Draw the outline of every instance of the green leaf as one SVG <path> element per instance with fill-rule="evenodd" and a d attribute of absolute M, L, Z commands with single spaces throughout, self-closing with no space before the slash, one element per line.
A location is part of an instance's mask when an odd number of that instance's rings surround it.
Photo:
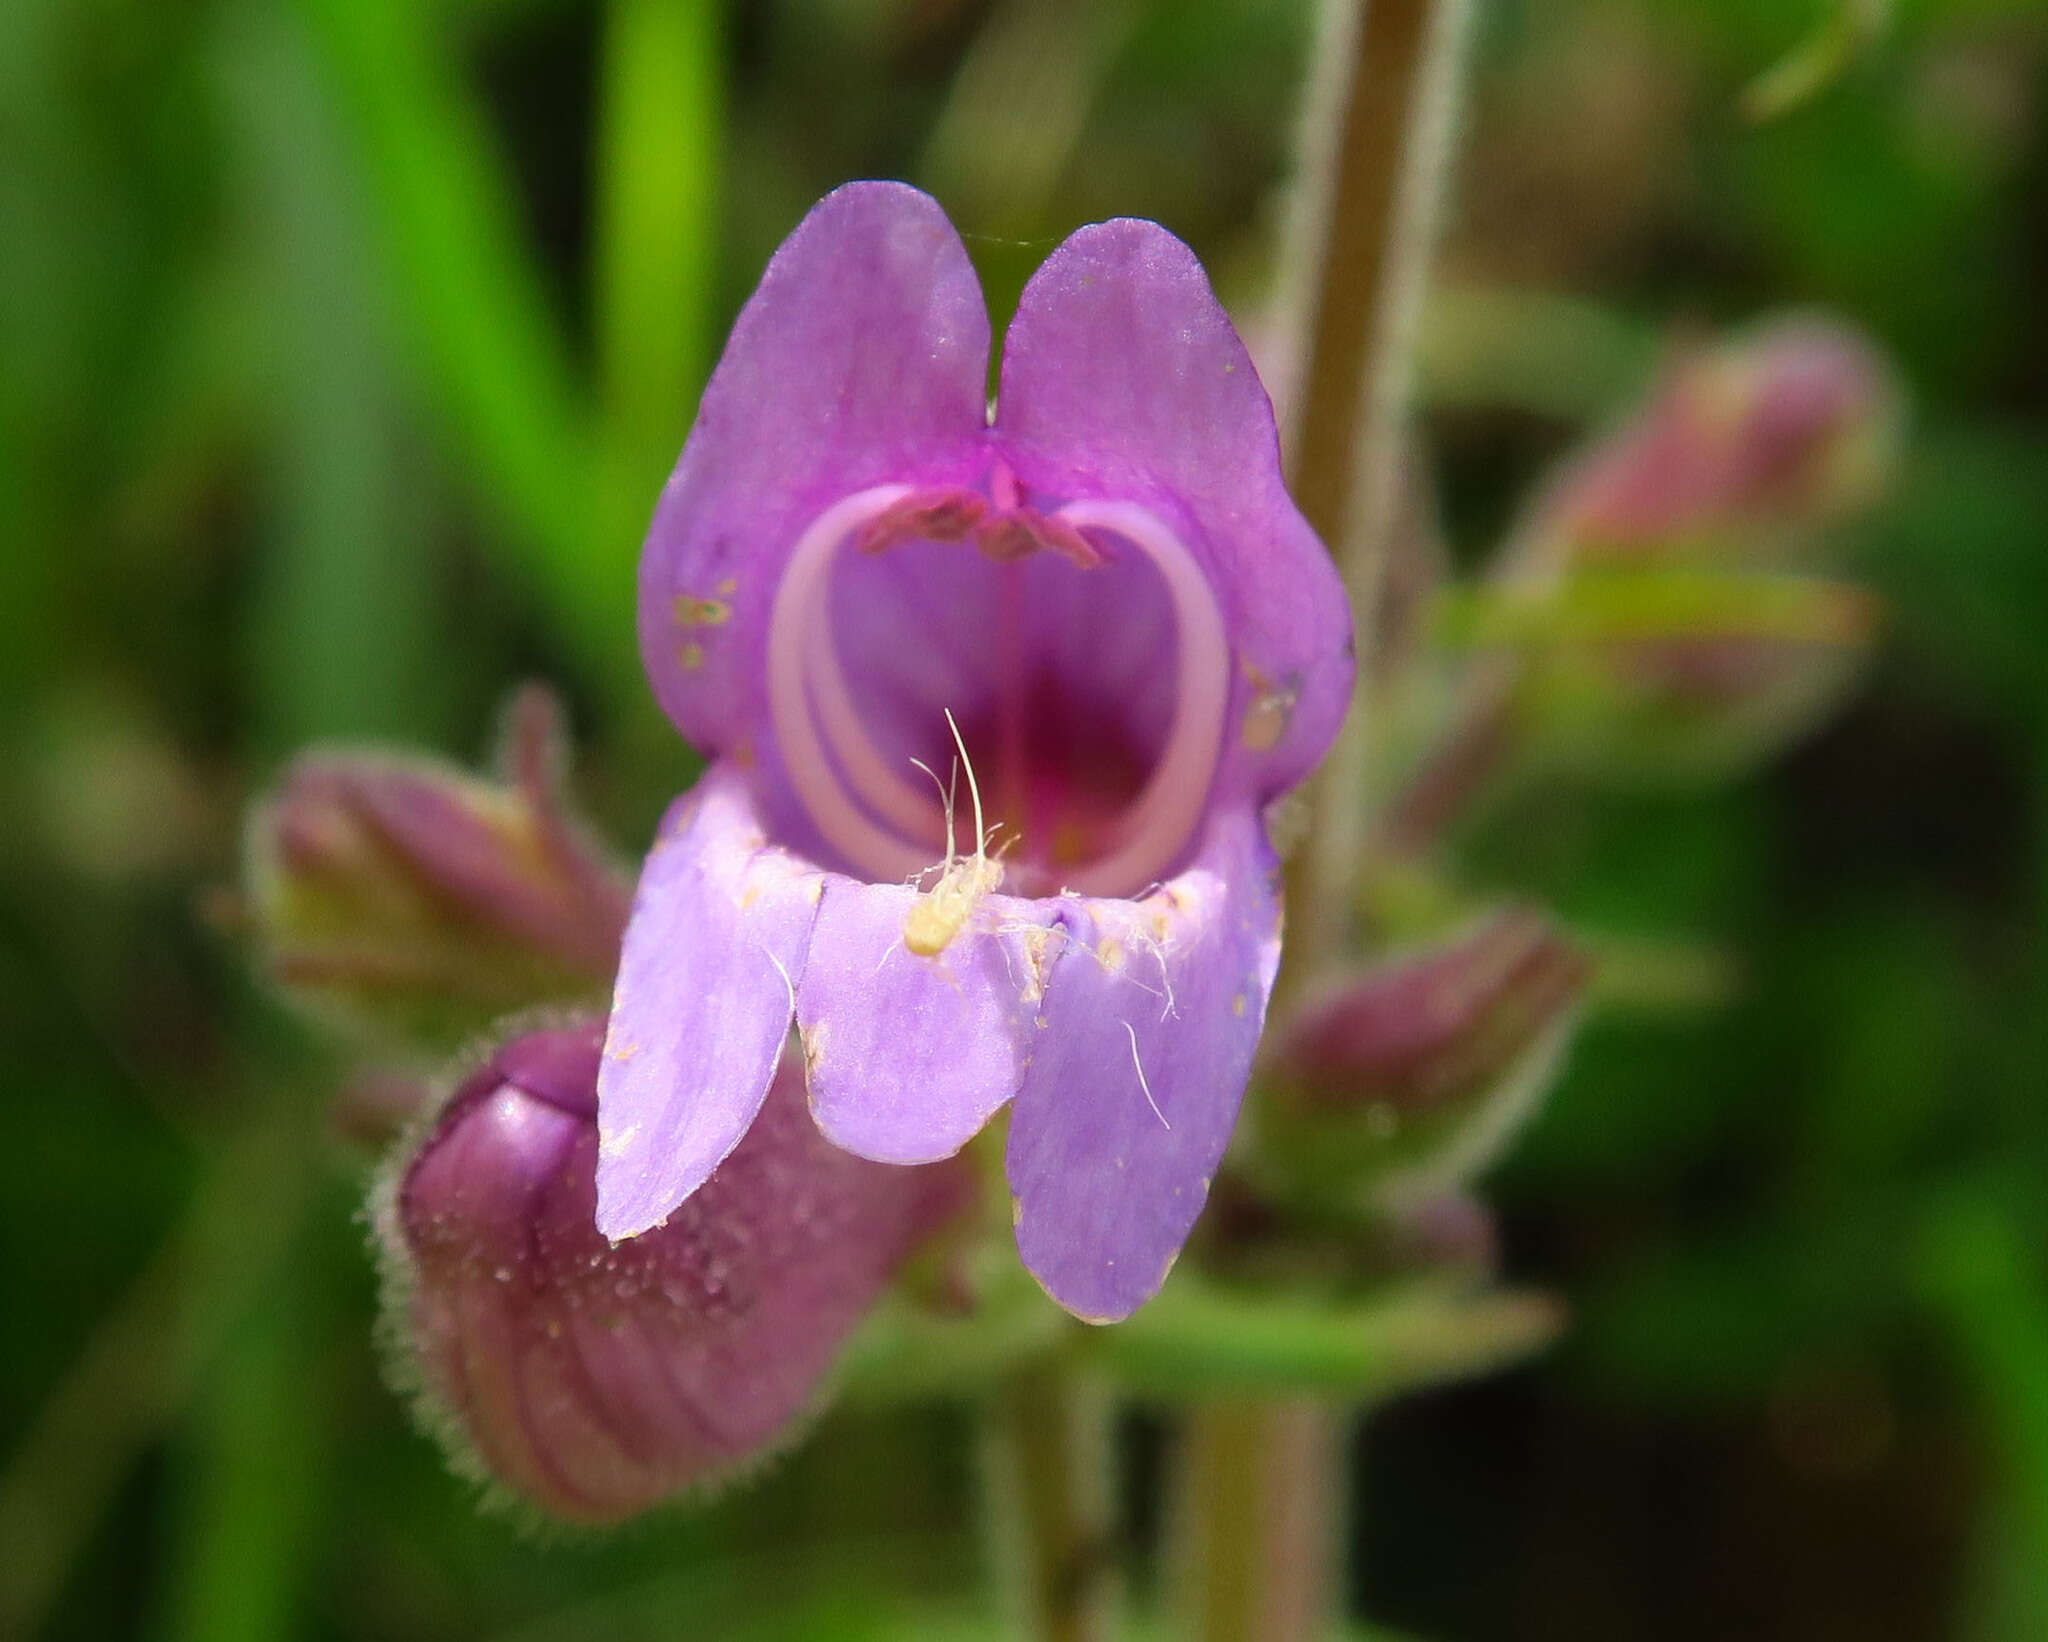
<path fill-rule="evenodd" d="M 1433 628 L 1441 641 L 1454 647 L 1539 651 L 1569 644 L 1652 642 L 1685 639 L 1740 639 L 1851 646 L 1868 640 L 1877 613 L 1876 601 L 1859 587 L 1805 576 L 1677 567 L 1594 570 L 1554 580 L 1477 583 L 1439 593 Z"/>
<path fill-rule="evenodd" d="M 1126 1390 L 1170 1402 L 1233 1395 L 1323 1395 L 1360 1403 L 1383 1400 L 1410 1390 L 1484 1374 L 1540 1349 L 1556 1336 L 1565 1318 L 1555 1299 L 1535 1291 L 1475 1291 L 1465 1284 L 1426 1278 L 1362 1300 L 1338 1300 L 1319 1295 L 1251 1293 L 1215 1285 L 1184 1272 L 1127 1322 L 1086 1335 L 1086 1347 Z"/>
<path fill-rule="evenodd" d="M 175 1516 L 181 1542 L 174 1545 L 164 1631 L 170 1642 L 264 1642 L 293 1633 L 315 1553 L 325 1491 L 328 1432 L 320 1352 L 330 1348 L 319 1312 L 326 1296 L 288 1284 L 266 1299 L 223 1357 L 177 1447 L 183 1507 Z"/>
<path fill-rule="evenodd" d="M 220 72 L 239 139 L 241 201 L 259 246 L 261 282 L 249 294 L 272 329 L 262 340 L 277 362 L 267 383 L 279 441 L 271 550 L 260 563 L 250 646 L 257 698 L 267 719 L 264 738 L 275 751 L 310 737 L 414 736 L 430 728 L 440 648 L 431 595 L 435 564 L 426 550 L 423 510 L 406 473 L 396 390 L 375 296 L 363 268 L 367 239 L 345 152 L 301 31 L 289 16 L 258 10 L 240 14 L 225 36 Z"/>
<path fill-rule="evenodd" d="M 1512 652 L 1519 664 L 1513 704 L 1518 751 L 1525 764 L 1633 786 L 1713 782 L 1744 774 L 1823 722 L 1850 690 L 1877 634 L 1878 603 L 1853 584 L 1792 575 L 1662 567 L 1577 573 L 1556 579 L 1488 583 L 1443 594 L 1437 613 L 1438 633 L 1451 646 Z"/>
<path fill-rule="evenodd" d="M 1892 22 L 1893 0 L 1835 0 L 1831 12 L 1795 49 L 1752 80 L 1743 92 L 1739 103 L 1744 117 L 1757 124 L 1768 123 L 1795 111 L 1826 91 L 1885 36 Z"/>
<path fill-rule="evenodd" d="M 597 333 L 603 423 L 604 541 L 599 557 L 609 561 L 636 553 L 655 499 L 683 441 L 708 367 L 719 244 L 717 187 L 722 103 L 719 8 L 691 0 L 614 0 L 607 13 L 603 52 L 598 152 Z"/>
<path fill-rule="evenodd" d="M 1923 1229 L 1915 1271 L 1917 1288 L 1947 1321 L 1953 1341 L 1978 1386 L 1992 1450 L 1999 1460 L 2015 1511 L 2014 1526 L 2030 1540 L 2035 1561 L 2048 1563 L 2048 1275 L 2017 1221 L 1990 1190 L 1957 1190 L 1950 1199 L 1937 1201 Z"/>
<path fill-rule="evenodd" d="M 424 389 L 449 427 L 481 499 L 594 675 L 622 690 L 634 681 L 632 550 L 593 541 L 594 468 L 588 424 L 540 275 L 514 210 L 512 189 L 479 109 L 434 36 L 436 10 L 404 0 L 300 0 L 349 131 L 378 224 L 387 273 L 417 355 Z"/>

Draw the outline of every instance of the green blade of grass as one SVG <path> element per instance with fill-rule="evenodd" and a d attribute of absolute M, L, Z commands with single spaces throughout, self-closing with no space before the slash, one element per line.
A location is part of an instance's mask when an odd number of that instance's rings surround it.
<path fill-rule="evenodd" d="M 432 33 L 437 11 L 402 0 L 301 0 L 366 183 L 397 305 L 409 327 L 424 390 L 446 424 L 508 552 L 549 605 L 592 677 L 617 688 L 635 679 L 630 553 L 604 543 L 592 526 L 595 487 L 589 430 L 559 331 L 514 209 L 511 187 L 478 107 Z"/>
<path fill-rule="evenodd" d="M 707 368 L 717 267 L 718 153 L 722 110 L 719 10 L 695 0 L 614 0 L 607 13 L 602 60 L 597 165 L 596 319 L 603 443 L 602 561 L 630 560 L 687 429 Z"/>
<path fill-rule="evenodd" d="M 432 728 L 438 633 L 423 512 L 407 480 L 390 346 L 364 264 L 367 237 L 346 154 L 302 36 L 290 16 L 241 7 L 223 31 L 218 71 L 235 131 L 240 201 L 254 241 L 270 364 L 264 386 L 275 428 L 268 529 L 249 635 L 261 740 L 274 752 L 314 737 L 415 736 Z"/>

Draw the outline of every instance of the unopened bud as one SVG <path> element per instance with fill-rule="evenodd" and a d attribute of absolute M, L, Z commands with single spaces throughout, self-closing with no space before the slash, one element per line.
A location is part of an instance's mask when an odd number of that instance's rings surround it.
<path fill-rule="evenodd" d="M 1799 536 L 1839 520 L 1875 500 L 1897 455 L 1901 419 L 1900 396 L 1888 366 L 1863 336 L 1833 321 L 1805 316 L 1780 319 L 1677 361 L 1639 411 L 1568 467 L 1539 510 L 1534 532 L 1547 561 L 1583 564 L 1693 556 L 1749 556 L 1783 550 Z"/>
<path fill-rule="evenodd" d="M 595 1230 L 596 1084 L 604 1026 L 598 1021 L 514 1037 L 459 1085 L 426 1138 L 379 1194 L 376 1220 L 387 1257 L 386 1321 L 396 1363 L 459 1467 L 562 1520 L 614 1522 L 743 1468 L 791 1440 L 847 1336 L 916 1245 L 966 1204 L 972 1180 L 963 1164 L 905 1168 L 871 1163 L 834 1148 L 818 1134 L 805 1105 L 800 1067 L 786 1062 L 757 1121 L 712 1178 L 659 1228 L 614 1246 Z"/>
<path fill-rule="evenodd" d="M 1591 971 L 1590 959 L 1533 911 L 1498 912 L 1448 943 L 1336 979 L 1275 1030 L 1265 1054 L 1259 1140 L 1266 1159 L 1296 1183 L 1317 1194 L 1356 1191 L 1416 1204 L 1441 1196 L 1494 1158 L 1547 1087 Z"/>
<path fill-rule="evenodd" d="M 505 780 L 489 782 L 442 763 L 376 754 L 313 750 L 301 756 L 250 819 L 246 856 L 246 898 L 265 968 L 290 996 L 331 1020 L 373 1037 L 451 1047 L 503 1015 L 539 1005 L 602 1000 L 611 983 L 630 892 L 625 878 L 568 813 L 560 791 L 562 755 L 558 713 L 549 697 L 534 690 L 518 697 L 511 714 Z"/>

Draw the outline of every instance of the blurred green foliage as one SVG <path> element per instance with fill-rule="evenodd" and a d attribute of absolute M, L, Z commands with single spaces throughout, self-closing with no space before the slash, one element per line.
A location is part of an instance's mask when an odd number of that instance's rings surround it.
<path fill-rule="evenodd" d="M 755 1490 L 602 1542 L 537 1540 L 473 1512 L 376 1377 L 355 1160 L 318 1127 L 338 1070 L 251 988 L 211 887 L 233 878 L 241 808 L 308 737 L 402 738 L 470 757 L 504 688 L 534 671 L 563 682 L 594 750 L 584 796 L 620 836 L 639 841 L 692 766 L 639 684 L 630 617 L 636 540 L 724 325 L 774 243 L 817 194 L 850 175 L 907 175 L 939 190 L 1002 304 L 1059 233 L 1095 216 L 1155 215 L 1195 242 L 1258 335 L 1309 18 L 1300 0 L 758 0 L 715 8 L 680 0 L 11 0 L 0 8 L 0 1098 L 0 1635 L 187 1639 L 969 1636 L 976 1628 L 966 1421 L 936 1412 L 844 1413 Z M 1543 467 L 1640 385 L 1667 338 L 1793 303 L 1839 309 L 1894 351 L 1915 401 L 1915 434 L 1891 504 L 1836 547 L 1890 605 L 1889 646 L 1859 707 L 1763 781 L 1703 798 L 1536 789 L 1462 845 L 1478 873 L 1619 941 L 1689 942 L 1740 977 L 1726 1007 L 1601 1016 L 1526 1143 L 1495 1176 L 1512 1275 L 1565 1294 L 1576 1326 L 1539 1368 L 1389 1410 L 1363 1442 L 1358 1574 L 1366 1611 L 1430 1637 L 2038 1638 L 2048 1619 L 2048 354 L 2048 7 L 2035 0 L 1899 0 L 1887 27 L 1780 119 L 1746 118 L 1741 93 L 1827 26 L 1824 0 L 1491 0 L 1422 374 L 1453 548 L 1477 563 Z"/>

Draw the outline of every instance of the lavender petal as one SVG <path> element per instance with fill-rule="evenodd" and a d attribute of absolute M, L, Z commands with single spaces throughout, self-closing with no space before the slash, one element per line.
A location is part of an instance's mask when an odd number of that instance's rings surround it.
<path fill-rule="evenodd" d="M 560 1518 L 612 1522 L 732 1472 L 794 1436 L 840 1346 L 907 1252 L 967 1202 L 972 1182 L 963 1169 L 900 1170 L 871 1165 L 829 1147 L 806 1118 L 794 1065 L 788 1062 L 746 1138 L 704 1190 L 658 1231 L 611 1248 L 593 1223 L 598 1142 L 591 1111 L 601 1035 L 595 1025 L 516 1038 L 462 1085 L 400 1177 L 379 1221 L 397 1280 L 388 1294 L 395 1337 L 457 1462 Z"/>
<path fill-rule="evenodd" d="M 736 750 L 759 732 L 763 717 L 765 629 L 783 562 L 804 527 L 829 504 L 883 481 L 955 487 L 972 482 L 982 461 L 989 326 L 979 284 L 957 234 L 933 199 L 900 183 L 858 182 L 839 188 L 815 206 L 778 250 L 738 320 L 701 402 L 695 427 L 659 502 L 639 571 L 639 630 L 643 659 L 658 699 L 686 737 L 709 751 Z"/>
<path fill-rule="evenodd" d="M 1220 790 L 1263 800 L 1301 781 L 1326 750 L 1349 702 L 1353 670 L 1348 604 L 1328 554 L 1285 491 L 1274 412 L 1248 355 L 1193 252 L 1155 222 L 1121 219 L 1082 228 L 1055 250 L 1027 284 L 1005 340 L 996 430 L 1025 485 L 1048 493 L 1136 500 L 1184 530 L 1217 591 L 1241 666 Z"/>
<path fill-rule="evenodd" d="M 1071 949 L 1053 974 L 1041 1009 L 1046 1021 L 1013 1108 L 1006 1164 L 1020 1255 L 1054 1299 L 1083 1320 L 1110 1323 L 1128 1315 L 1159 1289 L 1201 1209 L 1235 1122 L 1280 954 L 1277 863 L 1254 812 L 1238 809 L 1217 814 L 1192 865 L 1140 903 L 1081 899 L 1065 903 L 1063 922 Z"/>
<path fill-rule="evenodd" d="M 992 896 L 982 901 L 959 936 L 937 957 L 918 956 L 904 947 L 903 930 L 918 891 L 901 885 L 871 885 L 836 876 L 828 881 L 796 1000 L 813 1115 L 828 1140 L 863 1157 L 891 1163 L 925 1163 L 954 1154 L 1015 1094 L 1043 1032 L 1035 1021 L 1065 943 L 1050 930 L 1059 903 Z"/>
<path fill-rule="evenodd" d="M 705 1181 L 745 1135 L 764 1097 L 787 1036 L 823 876 L 766 840 L 743 772 L 716 764 L 671 810 L 645 867 L 627 931 L 597 1089 L 601 1148 L 596 1174 L 598 1228 L 614 1239 L 642 1233 L 660 1222 Z"/>

